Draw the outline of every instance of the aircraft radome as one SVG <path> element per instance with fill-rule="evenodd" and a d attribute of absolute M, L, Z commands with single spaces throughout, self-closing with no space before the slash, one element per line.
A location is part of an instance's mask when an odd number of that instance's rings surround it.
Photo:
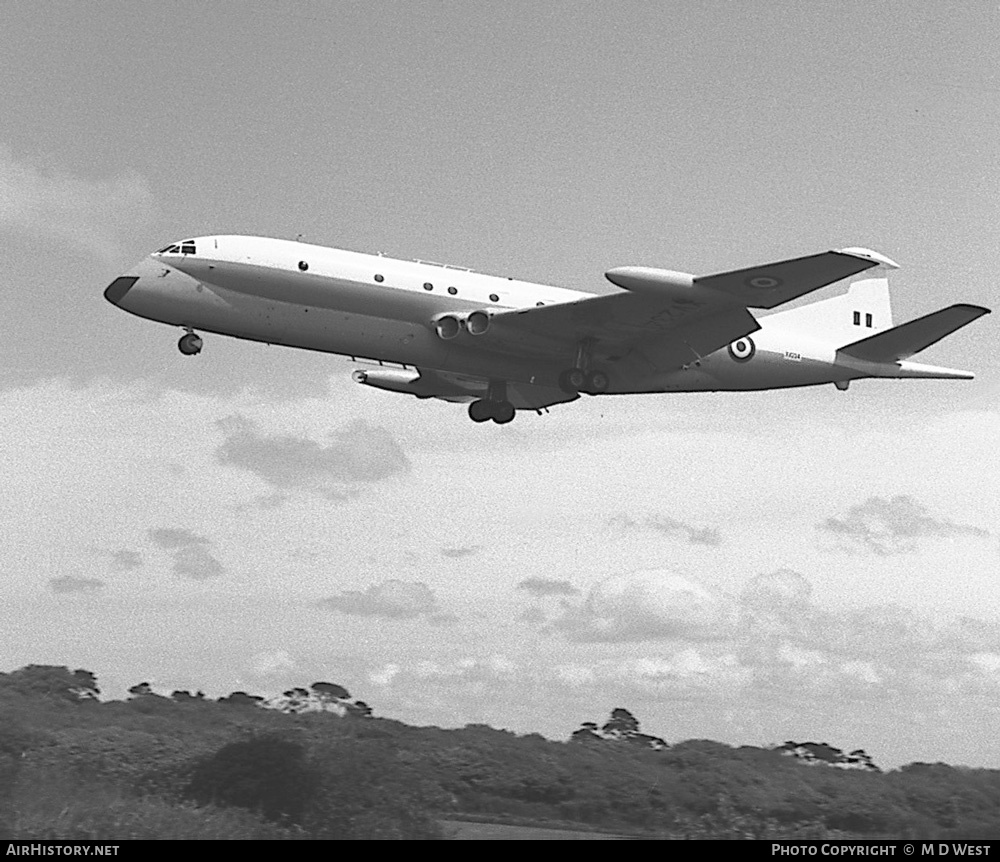
<path fill-rule="evenodd" d="M 226 235 L 198 237 L 162 247 L 109 285 L 103 295 L 115 305 L 138 316 L 185 329 L 177 347 L 187 357 L 202 351 L 202 332 L 345 355 L 361 366 L 352 375 L 358 383 L 418 397 L 469 403 L 468 413 L 475 422 L 510 423 L 518 409 L 537 411 L 587 395 L 769 389 L 831 383 L 842 390 L 859 378 L 972 378 L 972 373 L 916 363 L 909 358 L 990 310 L 958 303 L 894 327 L 885 272 L 898 266 L 884 256 L 863 248 L 846 248 L 728 272 L 700 276 L 651 267 L 624 266 L 604 274 L 620 290 L 605 296 L 482 274 L 451 266 L 370 255 L 271 238 Z M 865 272 L 842 295 L 783 311 L 760 314 L 818 289 Z"/>

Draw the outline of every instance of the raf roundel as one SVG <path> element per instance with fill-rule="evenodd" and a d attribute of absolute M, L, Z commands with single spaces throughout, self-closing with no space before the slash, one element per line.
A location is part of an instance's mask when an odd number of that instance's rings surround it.
<path fill-rule="evenodd" d="M 756 350 L 753 340 L 749 337 L 744 337 L 733 342 L 729 345 L 728 350 L 729 354 L 734 361 L 744 363 L 752 359 Z"/>
<path fill-rule="evenodd" d="M 768 276 L 756 276 L 746 280 L 745 284 L 750 287 L 755 289 L 766 290 L 776 288 L 782 285 L 783 282 L 780 278 Z"/>

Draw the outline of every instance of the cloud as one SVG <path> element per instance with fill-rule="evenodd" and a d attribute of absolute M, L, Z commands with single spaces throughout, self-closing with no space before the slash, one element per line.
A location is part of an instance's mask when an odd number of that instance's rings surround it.
<path fill-rule="evenodd" d="M 108 552 L 111 558 L 111 565 L 112 571 L 118 572 L 131 571 L 139 568 L 142 564 L 142 556 L 138 552 L 126 549 L 120 549 L 120 550 Z"/>
<path fill-rule="evenodd" d="M 480 550 L 480 545 L 467 547 L 445 547 L 440 549 L 441 555 L 450 558 L 460 558 L 473 555 Z"/>
<path fill-rule="evenodd" d="M 156 528 L 149 530 L 149 534 L 155 544 L 161 548 L 171 550 L 196 546 L 211 545 L 211 539 L 201 536 L 186 528 Z"/>
<path fill-rule="evenodd" d="M 320 601 L 319 606 L 326 609 L 350 615 L 383 617 L 399 619 L 410 619 L 424 615 L 437 621 L 450 615 L 440 613 L 435 596 L 428 586 L 421 582 L 405 582 L 397 580 L 391 580 L 371 586 L 364 591 L 346 591 Z"/>
<path fill-rule="evenodd" d="M 987 538 L 991 535 L 987 530 L 932 517 L 924 506 L 908 495 L 897 495 L 890 499 L 874 496 L 870 497 L 862 504 L 852 506 L 843 518 L 829 517 L 817 524 L 815 528 L 836 536 L 840 551 L 861 550 L 881 556 L 916 551 L 916 540 L 922 538 L 951 538 L 959 536 Z"/>
<path fill-rule="evenodd" d="M 120 256 L 120 250 L 114 238 L 125 233 L 134 225 L 148 220 L 154 208 L 154 198 L 147 181 L 136 172 L 126 172 L 110 178 L 97 180 L 81 178 L 58 170 L 43 171 L 26 161 L 16 159 L 7 147 L 0 146 L 0 227 L 35 231 L 64 238 L 76 246 L 109 262 Z"/>
<path fill-rule="evenodd" d="M 369 679 L 375 684 L 381 686 L 388 686 L 399 674 L 402 668 L 396 663 L 387 663 L 376 671 L 369 673 Z"/>
<path fill-rule="evenodd" d="M 50 587 L 55 593 L 78 593 L 97 592 L 104 588 L 105 584 L 103 581 L 89 578 L 80 578 L 69 576 L 62 576 L 48 580 Z"/>
<path fill-rule="evenodd" d="M 579 590 L 568 581 L 531 577 L 518 583 L 517 588 L 525 591 L 536 597 L 559 596 L 571 596 L 579 594 Z"/>
<path fill-rule="evenodd" d="M 619 531 L 629 531 L 636 530 L 656 532 L 671 537 L 683 537 L 691 544 L 698 544 L 707 546 L 716 547 L 722 544 L 721 532 L 716 528 L 708 527 L 695 527 L 675 519 L 663 516 L 648 516 L 639 522 L 626 515 L 620 514 L 609 519 L 608 526 Z"/>
<path fill-rule="evenodd" d="M 209 550 L 214 544 L 211 540 L 185 528 L 155 528 L 148 531 L 149 536 L 157 546 L 170 552 L 173 562 L 173 570 L 176 574 L 196 580 L 203 580 L 222 575 L 225 569 Z"/>
<path fill-rule="evenodd" d="M 582 605 L 565 605 L 562 615 L 552 622 L 551 627 L 574 641 L 623 642 L 668 639 L 697 640 L 714 640 L 725 636 L 730 622 L 728 610 L 724 604 L 703 587 L 668 570 L 651 570 L 610 577 L 594 586 Z"/>
<path fill-rule="evenodd" d="M 295 663 L 290 654 L 284 650 L 258 652 L 251 657 L 250 663 L 252 670 L 255 674 L 263 676 L 282 673 L 295 669 Z"/>
<path fill-rule="evenodd" d="M 232 415 L 216 423 L 225 432 L 225 440 L 215 452 L 219 461 L 251 472 L 279 491 L 297 490 L 320 494 L 330 499 L 341 500 L 357 494 L 360 486 L 379 482 L 410 471 L 409 459 L 389 432 L 358 419 L 332 434 L 332 443 L 322 445 L 310 439 L 288 435 L 268 435 L 259 432 L 251 421 L 240 415 Z"/>

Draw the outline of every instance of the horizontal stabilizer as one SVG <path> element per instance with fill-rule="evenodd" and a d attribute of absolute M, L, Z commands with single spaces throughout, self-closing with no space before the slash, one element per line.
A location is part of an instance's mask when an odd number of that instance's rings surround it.
<path fill-rule="evenodd" d="M 852 343 L 839 349 L 837 353 L 862 360 L 876 362 L 896 362 L 920 352 L 955 331 L 984 315 L 990 313 L 990 309 L 968 304 L 956 304 Z"/>

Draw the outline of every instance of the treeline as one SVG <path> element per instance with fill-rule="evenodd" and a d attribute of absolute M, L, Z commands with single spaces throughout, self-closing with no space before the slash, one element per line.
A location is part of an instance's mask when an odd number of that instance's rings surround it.
<path fill-rule="evenodd" d="M 132 687 L 129 700 L 102 702 L 94 674 L 59 667 L 31 666 L 0 676 L 0 839 L 90 838 L 439 838 L 441 816 L 580 826 L 659 837 L 836 838 L 841 837 L 1000 838 L 1000 771 L 917 763 L 883 773 L 860 748 L 845 753 L 825 743 L 786 743 L 771 750 L 695 739 L 675 744 L 642 733 L 637 719 L 625 709 L 616 709 L 604 725 L 585 721 L 566 743 L 471 724 L 462 729 L 417 728 L 379 717 L 337 683 L 315 683 L 271 699 L 236 693 L 215 701 L 190 691 L 158 696 L 147 683 Z"/>

